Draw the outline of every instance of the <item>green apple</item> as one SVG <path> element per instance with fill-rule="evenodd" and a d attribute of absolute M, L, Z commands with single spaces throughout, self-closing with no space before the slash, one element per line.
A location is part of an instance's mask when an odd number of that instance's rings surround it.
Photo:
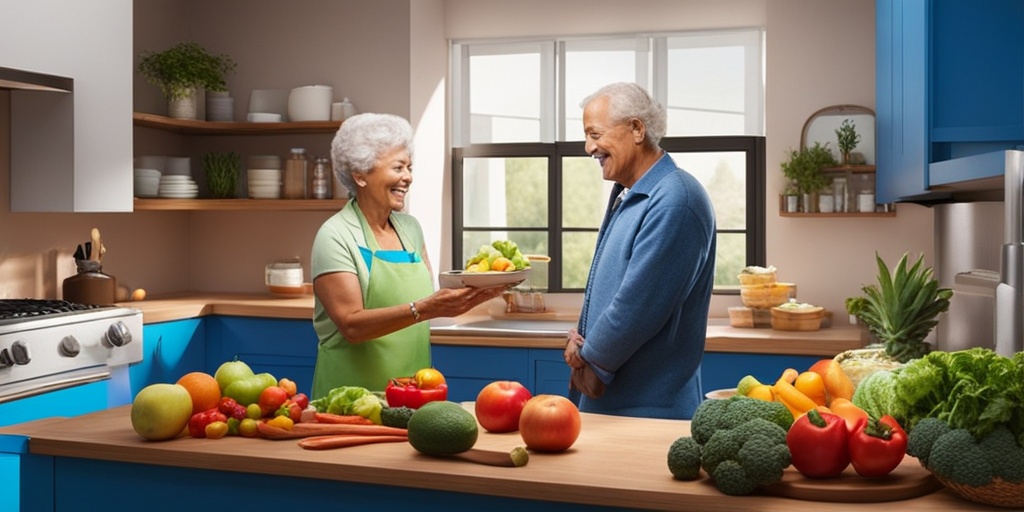
<path fill-rule="evenodd" d="M 245 363 L 238 360 L 224 362 L 215 372 L 214 377 L 218 384 L 223 395 L 230 383 L 246 378 L 254 376 L 253 370 Z"/>
<path fill-rule="evenodd" d="M 149 440 L 165 440 L 174 438 L 181 434 L 192 415 L 192 401 L 189 392 L 182 386 L 177 384 L 157 383 L 145 387 L 138 393 L 133 401 L 130 414 L 133 428 L 142 437 Z"/>
<path fill-rule="evenodd" d="M 240 404 L 247 406 L 254 403 L 258 403 L 259 396 L 267 386 L 264 379 L 256 374 L 242 379 L 237 380 L 229 384 L 224 391 L 223 395 L 234 399 Z"/>
<path fill-rule="evenodd" d="M 263 384 L 263 388 L 271 386 L 277 386 L 278 382 L 276 378 L 272 374 L 268 373 L 260 373 L 255 375 L 255 376 L 259 378 Z"/>

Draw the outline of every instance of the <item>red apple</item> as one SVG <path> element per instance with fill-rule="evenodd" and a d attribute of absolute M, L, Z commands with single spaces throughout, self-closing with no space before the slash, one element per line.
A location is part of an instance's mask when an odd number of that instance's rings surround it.
<path fill-rule="evenodd" d="M 274 386 L 269 386 L 263 389 L 259 396 L 258 403 L 264 416 L 271 415 L 288 400 L 288 395 L 286 390 L 276 385 Z"/>
<path fill-rule="evenodd" d="M 483 428 L 490 432 L 500 433 L 507 432 L 514 432 L 519 428 L 520 416 L 526 402 L 531 399 L 532 393 L 520 383 L 513 381 L 495 381 L 485 386 L 479 393 L 475 403 L 475 413 L 478 421 Z"/>
<path fill-rule="evenodd" d="M 523 408 L 519 425 L 519 431 L 528 449 L 543 452 L 559 452 L 564 451 L 571 447 L 577 439 L 581 429 L 581 419 L 578 409 L 575 404 L 565 397 L 556 395 L 537 395 L 529 400 Z"/>

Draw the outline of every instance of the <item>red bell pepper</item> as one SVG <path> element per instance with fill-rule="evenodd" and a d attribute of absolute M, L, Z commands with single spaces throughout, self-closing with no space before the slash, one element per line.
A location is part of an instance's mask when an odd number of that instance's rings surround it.
<path fill-rule="evenodd" d="M 848 448 L 848 432 L 845 420 L 841 416 L 812 409 L 795 421 L 787 435 L 787 445 L 790 449 L 792 464 L 802 475 L 811 478 L 831 478 L 839 476 L 850 463 Z"/>
<path fill-rule="evenodd" d="M 902 461 L 906 453 L 907 441 L 907 434 L 892 416 L 886 415 L 879 419 L 871 418 L 860 419 L 854 431 L 850 434 L 849 445 L 849 452 L 852 463 L 857 473 L 864 477 L 882 477 L 887 475 L 895 469 Z"/>
<path fill-rule="evenodd" d="M 385 390 L 385 396 L 390 407 L 400 407 L 404 406 L 413 409 L 417 409 L 428 402 L 435 401 L 442 401 L 447 399 L 447 393 L 448 389 L 447 384 L 441 384 L 436 387 L 428 389 L 423 389 L 416 386 L 415 381 L 411 378 L 397 378 L 390 381 Z"/>
<path fill-rule="evenodd" d="M 216 407 L 208 410 L 194 414 L 190 419 L 188 425 L 189 435 L 194 438 L 207 438 L 206 426 L 215 422 L 227 422 L 227 416 L 219 411 Z"/>

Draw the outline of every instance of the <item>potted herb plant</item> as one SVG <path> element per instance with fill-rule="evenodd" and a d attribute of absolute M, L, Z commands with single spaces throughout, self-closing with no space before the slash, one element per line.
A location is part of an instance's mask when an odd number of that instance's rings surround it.
<path fill-rule="evenodd" d="M 163 96 L 169 103 L 169 115 L 175 118 L 196 119 L 195 95 L 198 88 L 216 92 L 226 91 L 226 75 L 234 71 L 236 64 L 228 55 L 213 55 L 195 42 L 183 42 L 161 52 L 142 52 L 138 70 L 148 82 L 159 87 Z"/>
<path fill-rule="evenodd" d="M 208 188 L 212 197 L 217 198 L 234 198 L 236 190 L 237 182 L 241 169 L 241 157 L 236 153 L 232 152 L 226 153 L 211 152 L 204 155 L 203 160 L 203 167 Z"/>
<path fill-rule="evenodd" d="M 842 161 L 843 165 L 849 165 L 851 152 L 856 148 L 860 141 L 860 136 L 856 130 L 855 123 L 850 119 L 845 119 L 835 131 L 838 142 L 838 148 L 842 157 Z"/>
<path fill-rule="evenodd" d="M 847 298 L 845 304 L 848 313 L 855 316 L 859 322 L 863 322 L 872 336 L 882 343 L 885 356 L 900 363 L 924 356 L 930 351 L 930 346 L 924 340 L 938 323 L 937 316 L 948 309 L 953 292 L 950 288 L 940 288 L 932 269 L 924 266 L 923 255 L 908 269 L 908 255 L 904 254 L 891 274 L 883 259 L 876 254 L 878 269 L 877 284 L 867 285 L 862 288 L 864 296 Z"/>
<path fill-rule="evenodd" d="M 787 161 L 781 164 L 782 172 L 797 188 L 799 193 L 803 195 L 805 212 L 810 212 L 816 209 L 816 195 L 829 184 L 829 180 L 823 169 L 837 164 L 827 144 L 816 142 L 812 147 L 795 150 L 790 150 Z"/>

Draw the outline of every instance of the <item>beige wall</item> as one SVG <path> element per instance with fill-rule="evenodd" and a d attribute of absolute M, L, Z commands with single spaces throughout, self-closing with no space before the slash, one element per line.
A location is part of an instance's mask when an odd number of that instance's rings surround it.
<path fill-rule="evenodd" d="M 443 150 L 445 38 L 505 37 L 677 30 L 699 28 L 766 26 L 767 40 L 768 262 L 780 268 L 780 277 L 798 284 L 800 297 L 842 314 L 842 301 L 875 278 L 874 251 L 894 261 L 904 250 L 932 257 L 932 211 L 912 205 L 900 205 L 896 218 L 858 219 L 780 218 L 775 201 L 783 180 L 778 168 L 786 150 L 798 146 L 803 121 L 822 106 L 845 103 L 874 107 L 874 0 L 823 2 L 819 0 L 642 0 L 626 3 L 609 0 L 518 1 L 474 0 L 301 1 L 231 0 L 220 2 L 148 0 L 136 4 L 135 50 L 164 48 L 183 38 L 193 38 L 216 51 L 230 53 L 239 63 L 239 72 L 228 80 L 238 115 L 246 111 L 249 91 L 254 88 L 285 88 L 312 83 L 333 84 L 337 98 L 348 95 L 361 111 L 387 111 L 410 117 L 418 128 L 417 181 L 410 199 L 410 210 L 424 221 L 435 269 L 449 268 L 450 218 L 447 156 Z M 331 212 L 141 212 L 130 214 L 10 214 L 6 196 L 0 202 L 0 296 L 35 294 L 34 284 L 14 293 L 8 283 L 40 280 L 34 276 L 10 278 L 5 268 L 25 275 L 25 261 L 37 261 L 54 249 L 70 252 L 87 238 L 90 226 L 100 226 L 108 243 L 107 270 L 123 281 L 160 293 L 179 291 L 262 291 L 262 266 L 275 258 L 299 256 L 308 270 L 309 246 L 317 227 Z M 284 153 L 295 143 L 325 154 L 330 137 L 185 138 L 137 128 L 134 154 L 200 154 L 224 145 L 242 153 Z M 143 111 L 164 112 L 156 88 L 136 78 L 135 107 Z M 0 91 L 0 155 L 8 154 L 6 100 Z M 720 316 L 739 299 L 715 298 L 714 311 Z M 8 183 L 7 158 L 0 158 L 0 183 Z"/>

